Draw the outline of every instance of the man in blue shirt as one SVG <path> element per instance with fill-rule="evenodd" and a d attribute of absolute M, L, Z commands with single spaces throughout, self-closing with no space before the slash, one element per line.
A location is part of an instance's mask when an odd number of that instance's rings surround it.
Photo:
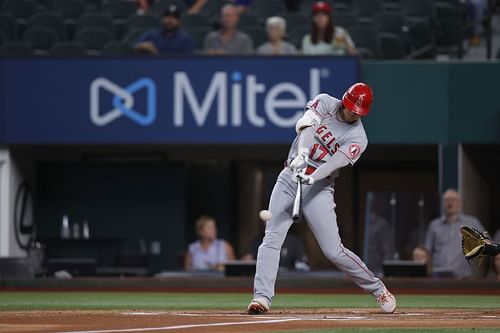
<path fill-rule="evenodd" d="M 193 53 L 193 41 L 190 35 L 182 29 L 180 27 L 180 10 L 178 6 L 174 4 L 170 4 L 167 8 L 162 17 L 162 29 L 157 31 L 150 31 L 141 36 L 134 44 L 134 49 L 141 53 L 158 54 L 181 53 Z"/>

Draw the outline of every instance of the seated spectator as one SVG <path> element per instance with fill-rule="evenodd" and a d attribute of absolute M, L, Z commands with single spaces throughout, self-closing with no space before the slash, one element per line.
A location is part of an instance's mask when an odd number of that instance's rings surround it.
<path fill-rule="evenodd" d="M 331 13 L 331 5 L 326 2 L 321 1 L 313 3 L 313 13 L 312 32 L 303 37 L 302 44 L 302 53 L 308 55 L 355 55 L 356 51 L 355 46 L 348 32 L 342 27 L 334 25 Z"/>
<path fill-rule="evenodd" d="M 253 43 L 250 37 L 245 33 L 238 30 L 239 14 L 238 8 L 232 4 L 227 4 L 222 7 L 221 13 L 222 21 L 222 26 L 221 30 L 208 33 L 204 40 L 204 49 L 207 54 L 214 55 L 238 55 L 253 54 Z"/>
<path fill-rule="evenodd" d="M 137 14 L 139 15 L 143 15 L 148 12 L 149 12 L 151 6 L 154 1 L 155 0 L 136 0 L 137 8 Z"/>
<path fill-rule="evenodd" d="M 433 272 L 439 271 L 442 272 L 451 272 L 455 278 L 465 278 L 471 276 L 471 268 L 464 257 L 462 251 L 460 227 L 464 225 L 474 228 L 480 231 L 484 231 L 483 227 L 477 218 L 462 213 L 462 203 L 460 194 L 456 190 L 450 189 L 443 194 L 443 207 L 444 215 L 431 221 L 426 234 L 425 246 L 432 256 L 433 268 Z"/>
<path fill-rule="evenodd" d="M 303 244 L 300 238 L 289 232 L 286 237 L 280 253 L 280 259 L 279 264 L 280 268 L 283 268 L 291 270 L 298 270 L 307 271 L 310 269 L 308 265 L 308 258 L 305 252 Z M 253 239 L 251 245 L 249 253 L 245 254 L 241 259 L 245 261 L 256 260 L 258 248 L 262 242 L 264 236 L 264 232 L 262 232 Z M 265 227 L 265 222 L 264 223 L 264 229 Z"/>
<path fill-rule="evenodd" d="M 494 257 L 494 265 L 496 273 L 497 280 L 500 281 L 500 254 Z M 499 243 L 500 243 L 500 228 L 495 234 L 494 238 L 494 242 Z"/>
<path fill-rule="evenodd" d="M 298 53 L 294 45 L 283 40 L 286 32 L 286 21 L 282 18 L 278 16 L 274 16 L 268 18 L 266 22 L 266 26 L 269 42 L 267 42 L 258 47 L 256 53 L 260 55 L 293 55 Z"/>
<path fill-rule="evenodd" d="M 162 19 L 163 28 L 160 30 L 146 33 L 137 40 L 134 45 L 134 49 L 142 53 L 157 54 L 182 53 L 192 53 L 194 44 L 191 36 L 180 27 L 181 23 L 180 18 L 180 9 L 174 4 L 170 4 L 164 13 Z"/>
<path fill-rule="evenodd" d="M 485 14 L 488 4 L 488 0 L 467 0 L 466 4 L 469 12 L 470 17 L 472 21 L 472 29 L 471 46 L 479 46 L 481 42 L 481 36 L 483 33 L 483 22 Z"/>
<path fill-rule="evenodd" d="M 414 262 L 421 264 L 425 264 L 427 268 L 427 275 L 431 276 L 432 270 L 432 261 L 430 252 L 423 245 L 419 245 L 413 250 L 412 257 Z"/>
<path fill-rule="evenodd" d="M 209 216 L 202 216 L 196 220 L 196 225 L 195 225 L 199 240 L 190 244 L 189 243 L 188 252 L 186 256 L 184 265 L 186 270 L 222 270 L 224 263 L 230 260 L 234 260 L 235 256 L 233 248 L 229 243 L 221 239 L 217 239 L 217 231 L 215 219 Z"/>

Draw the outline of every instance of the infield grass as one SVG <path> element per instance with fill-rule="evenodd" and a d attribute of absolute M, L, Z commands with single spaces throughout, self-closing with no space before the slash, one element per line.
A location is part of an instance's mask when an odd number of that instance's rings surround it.
<path fill-rule="evenodd" d="M 207 310 L 214 309 L 244 311 L 251 298 L 251 294 L 243 293 L 173 293 L 115 292 L 0 292 L 0 310 L 121 310 L 125 309 L 136 310 Z M 323 294 L 278 294 L 275 298 L 273 304 L 273 310 L 286 309 L 344 308 L 377 308 L 374 298 L 369 295 Z M 454 295 L 397 295 L 398 303 L 398 308 L 446 308 L 491 309 L 500 307 L 500 296 Z"/>

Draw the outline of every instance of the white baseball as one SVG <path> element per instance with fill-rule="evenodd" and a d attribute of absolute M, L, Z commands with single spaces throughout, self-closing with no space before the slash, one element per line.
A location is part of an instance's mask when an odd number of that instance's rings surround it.
<path fill-rule="evenodd" d="M 259 212 L 259 216 L 262 220 L 267 221 L 269 221 L 272 217 L 272 215 L 270 211 L 268 210 L 262 210 Z"/>

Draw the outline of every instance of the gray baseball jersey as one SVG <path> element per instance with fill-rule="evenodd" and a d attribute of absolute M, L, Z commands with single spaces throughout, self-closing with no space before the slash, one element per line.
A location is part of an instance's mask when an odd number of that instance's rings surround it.
<path fill-rule="evenodd" d="M 338 173 L 334 172 L 330 177 L 316 180 L 313 185 L 303 185 L 303 192 L 302 211 L 325 256 L 335 265 L 353 279 L 354 282 L 367 292 L 377 297 L 385 288 L 384 284 L 372 273 L 356 254 L 344 247 L 340 238 L 336 219 L 333 183 L 333 179 Z M 326 94 L 322 94 L 306 104 L 306 109 L 313 111 L 320 121 L 315 128 L 314 142 L 309 151 L 308 174 L 312 173 L 318 167 L 336 154 L 344 154 L 351 164 L 355 163 L 366 148 L 367 142 L 366 135 L 360 119 L 353 123 L 345 123 L 340 118 L 341 101 Z M 258 250 L 256 273 L 254 281 L 254 298 L 265 298 L 271 304 L 279 265 L 280 251 L 287 233 L 293 222 L 291 217 L 296 188 L 292 171 L 286 166 L 279 176 L 272 192 L 269 207 L 273 218 L 267 222 L 264 239 Z M 293 143 L 288 157 L 290 162 L 297 154 L 297 137 Z"/>
<path fill-rule="evenodd" d="M 317 168 L 328 161 L 334 154 L 342 154 L 347 158 L 352 166 L 366 149 L 368 141 L 362 123 L 360 119 L 353 123 L 347 123 L 341 120 L 339 112 L 342 105 L 341 101 L 327 94 L 321 94 L 306 104 L 306 110 L 312 110 L 321 120 L 320 124 L 315 128 L 314 142 L 313 146 L 309 148 L 309 154 L 308 167 L 305 174 L 311 174 Z M 293 160 L 297 155 L 298 135 L 292 144 L 288 157 L 289 161 Z M 332 179 L 338 176 L 338 171 L 331 176 Z"/>

